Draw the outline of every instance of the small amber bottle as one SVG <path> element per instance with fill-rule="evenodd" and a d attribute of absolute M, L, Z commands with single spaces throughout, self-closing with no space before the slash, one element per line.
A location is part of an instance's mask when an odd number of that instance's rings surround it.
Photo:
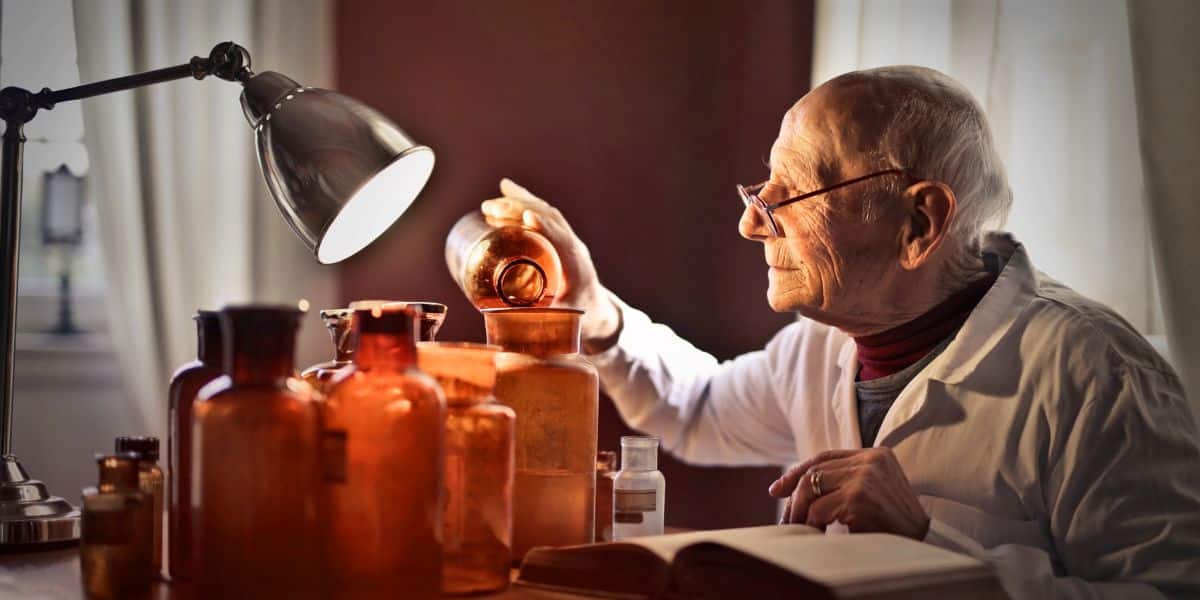
<path fill-rule="evenodd" d="M 596 463 L 595 542 L 608 542 L 613 541 L 612 531 L 613 525 L 613 483 L 617 470 L 617 453 L 612 451 L 598 451 Z"/>
<path fill-rule="evenodd" d="M 511 560 L 512 492 L 514 473 L 514 436 L 515 414 L 510 408 L 496 403 L 492 394 L 496 373 L 494 356 L 499 347 L 465 343 L 422 343 L 417 347 L 420 368 L 434 377 L 442 387 L 447 401 L 446 438 L 446 497 L 443 534 L 443 594 L 470 594 L 504 589 L 508 585 Z"/>
<path fill-rule="evenodd" d="M 351 368 L 337 376 L 323 404 L 326 443 L 325 490 L 329 505 L 329 562 L 326 570 L 331 573 L 336 598 L 433 598 L 440 592 L 442 547 L 441 542 L 444 476 L 445 402 L 437 382 L 417 369 L 415 341 L 418 315 L 411 307 L 387 305 L 354 311 L 352 324 L 358 343 Z"/>
<path fill-rule="evenodd" d="M 193 405 L 200 389 L 206 384 L 223 375 L 223 342 L 218 311 L 200 310 L 194 318 L 197 328 L 197 359 L 180 367 L 172 377 L 169 388 L 168 462 L 167 488 L 168 538 L 168 565 L 172 580 L 189 580 L 194 570 L 193 518 L 191 511 L 192 413 Z"/>
<path fill-rule="evenodd" d="M 161 573 L 162 566 L 164 476 L 158 464 L 159 454 L 159 441 L 156 437 L 123 436 L 116 438 L 115 449 L 118 453 L 131 452 L 138 454 L 139 489 L 150 497 L 152 501 L 151 510 L 152 514 L 151 523 L 153 533 L 152 564 L 155 574 Z"/>
<path fill-rule="evenodd" d="M 153 533 L 149 525 L 152 500 L 139 489 L 139 457 L 134 452 L 95 456 L 100 471 L 98 488 L 86 488 L 83 492 L 82 532 L 80 550 L 82 582 L 86 597 L 98 600 L 117 600 L 136 597 L 147 593 L 152 579 L 151 552 Z"/>
<path fill-rule="evenodd" d="M 319 404 L 310 385 L 293 376 L 295 339 L 302 312 L 293 307 L 263 306 L 230 306 L 221 311 L 228 374 L 202 389 L 194 408 L 193 494 L 198 551 L 197 578 L 200 598 L 327 598 L 328 589 L 321 534 L 325 523 L 321 494 L 321 434 Z"/>
<path fill-rule="evenodd" d="M 561 262 L 556 250 L 546 237 L 518 222 L 502 222 L 489 219 L 476 210 L 459 219 L 448 235 L 445 248 L 445 256 L 450 273 L 473 305 L 480 309 L 511 307 L 550 306 L 556 296 L 562 294 L 565 283 Z"/>
<path fill-rule="evenodd" d="M 332 360 L 316 364 L 307 368 L 301 373 L 301 377 L 315 389 L 324 393 L 326 384 L 341 370 L 351 364 L 355 344 L 351 334 L 350 317 L 353 311 L 348 308 L 320 310 L 320 316 L 331 337 L 334 348 L 334 356 Z"/>

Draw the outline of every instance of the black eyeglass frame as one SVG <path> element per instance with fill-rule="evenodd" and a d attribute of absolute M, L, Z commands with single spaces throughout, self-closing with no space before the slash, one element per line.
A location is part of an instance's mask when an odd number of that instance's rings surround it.
<path fill-rule="evenodd" d="M 785 206 L 844 187 L 867 180 L 885 175 L 898 174 L 913 177 L 906 169 L 891 168 L 879 171 L 847 180 L 821 189 L 805 193 L 773 204 L 766 203 L 758 194 L 768 182 L 766 181 L 750 186 L 736 185 L 738 194 L 746 207 L 755 207 L 764 216 L 773 237 L 783 237 L 773 215 L 774 211 Z"/>

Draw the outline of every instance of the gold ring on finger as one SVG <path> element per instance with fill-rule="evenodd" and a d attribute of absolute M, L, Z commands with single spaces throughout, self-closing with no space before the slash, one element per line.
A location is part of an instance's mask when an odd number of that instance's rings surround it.
<path fill-rule="evenodd" d="M 810 478 L 810 484 L 814 497 L 819 497 L 823 495 L 821 484 L 822 471 L 818 470 L 814 470 Z"/>

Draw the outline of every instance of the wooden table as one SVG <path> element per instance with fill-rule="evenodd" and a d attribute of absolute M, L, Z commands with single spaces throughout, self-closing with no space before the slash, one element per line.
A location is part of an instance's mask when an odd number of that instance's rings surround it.
<path fill-rule="evenodd" d="M 63 549 L 19 554 L 0 554 L 0 599 L 45 600 L 84 600 L 81 582 L 78 546 Z M 587 597 L 560 593 L 517 586 L 499 593 L 470 597 L 485 600 L 576 600 Z M 160 582 L 154 585 L 148 600 L 191 600 L 195 595 L 190 586 Z"/>

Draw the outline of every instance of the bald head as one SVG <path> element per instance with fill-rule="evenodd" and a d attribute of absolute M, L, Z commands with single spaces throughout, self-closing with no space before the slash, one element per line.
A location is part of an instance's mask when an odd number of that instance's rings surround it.
<path fill-rule="evenodd" d="M 957 197 L 959 207 L 955 228 L 969 245 L 976 243 L 984 228 L 1006 216 L 1011 203 L 1011 191 L 981 108 L 965 87 L 940 72 L 923 67 L 895 66 L 847 73 L 822 84 L 797 102 L 786 114 L 776 146 L 772 151 L 772 165 L 788 173 L 815 173 L 821 182 L 797 182 L 799 187 L 816 184 L 827 185 L 873 171 L 895 168 L 905 169 L 917 177 L 946 183 Z M 876 185 L 894 190 L 902 182 L 884 179 Z"/>

